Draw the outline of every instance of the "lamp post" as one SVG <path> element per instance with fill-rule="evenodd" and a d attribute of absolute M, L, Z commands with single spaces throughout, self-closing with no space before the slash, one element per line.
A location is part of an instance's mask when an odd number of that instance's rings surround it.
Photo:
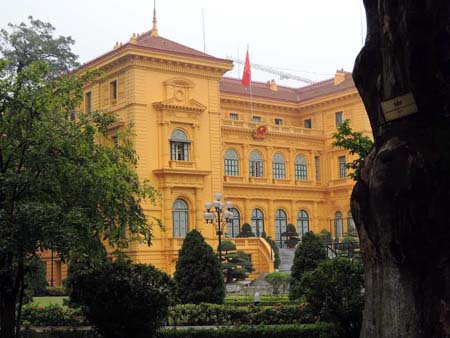
<path fill-rule="evenodd" d="M 221 242 L 221 238 L 225 225 L 233 217 L 233 213 L 229 210 L 233 207 L 233 203 L 230 201 L 228 201 L 224 204 L 221 200 L 223 195 L 219 192 L 214 193 L 214 201 L 205 203 L 205 207 L 206 211 L 204 214 L 204 218 L 207 224 L 212 224 L 215 228 L 219 243 L 218 249 L 219 257 L 219 263 L 222 264 Z"/>

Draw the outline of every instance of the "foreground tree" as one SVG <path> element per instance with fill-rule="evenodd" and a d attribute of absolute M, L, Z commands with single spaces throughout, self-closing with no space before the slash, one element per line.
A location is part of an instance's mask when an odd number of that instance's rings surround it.
<path fill-rule="evenodd" d="M 128 240 L 137 238 L 150 244 L 152 233 L 150 225 L 141 207 L 141 199 L 148 198 L 154 202 L 155 193 L 153 188 L 140 182 L 135 172 L 136 156 L 129 138 L 125 137 L 119 143 L 118 147 L 104 146 L 112 143 L 108 138 L 108 126 L 115 121 L 114 117 L 95 114 L 87 116 L 81 114 L 75 122 L 70 117 L 79 104 L 82 97 L 83 82 L 88 76 L 82 78 L 62 73 L 76 65 L 74 54 L 70 52 L 71 39 L 53 36 L 53 26 L 31 19 L 29 25 L 10 26 L 11 32 L 2 31 L 0 37 L 0 238 L 0 337 L 5 338 L 19 336 L 20 320 L 16 320 L 16 310 L 19 318 L 24 293 L 26 265 L 42 250 L 51 249 L 63 259 L 76 251 L 88 254 L 101 246 L 101 241 L 121 247 L 127 246 Z"/>
<path fill-rule="evenodd" d="M 450 1 L 414 1 L 365 0 L 368 31 L 365 45 L 357 59 L 353 75 L 357 87 L 365 105 L 373 131 L 375 147 L 366 160 L 352 195 L 352 213 L 358 229 L 365 266 L 365 306 L 361 337 L 385 337 L 438 338 L 450 336 L 450 230 L 448 212 L 450 184 L 450 46 Z"/>
<path fill-rule="evenodd" d="M 225 296 L 223 277 L 218 260 L 211 247 L 205 241 L 201 233 L 194 229 L 187 234 L 180 251 L 175 271 L 174 278 L 177 288 L 178 297 L 183 304 L 192 303 L 196 304 L 204 302 L 222 304 Z"/>
<path fill-rule="evenodd" d="M 68 278 L 68 284 L 70 291 L 70 299 L 73 304 L 81 307 L 83 313 L 99 334 L 105 338 L 119 338 L 126 337 L 133 338 L 154 337 L 158 329 L 165 324 L 171 299 L 174 291 L 174 284 L 168 275 L 149 265 L 141 264 L 133 264 L 128 260 L 122 258 L 113 262 L 109 260 L 89 260 L 83 259 L 72 261 Z"/>

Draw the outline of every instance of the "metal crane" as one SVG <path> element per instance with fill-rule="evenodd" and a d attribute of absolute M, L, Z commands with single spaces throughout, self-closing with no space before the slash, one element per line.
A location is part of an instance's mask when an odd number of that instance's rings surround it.
<path fill-rule="evenodd" d="M 269 66 L 262 65 L 253 63 L 251 63 L 251 67 L 273 74 L 277 75 L 282 79 L 292 79 L 303 82 L 308 84 L 312 84 L 316 82 L 310 79 L 300 76 L 286 72 L 278 70 Z M 230 59 L 236 63 L 243 65 L 244 61 L 240 59 L 229 56 L 227 56 L 227 59 Z"/>

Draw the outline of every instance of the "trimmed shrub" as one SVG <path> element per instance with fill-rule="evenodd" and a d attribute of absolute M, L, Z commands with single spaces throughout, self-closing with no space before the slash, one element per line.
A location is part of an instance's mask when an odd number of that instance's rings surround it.
<path fill-rule="evenodd" d="M 264 238 L 271 247 L 273 251 L 274 255 L 274 268 L 277 269 L 278 269 L 281 263 L 281 260 L 279 254 L 279 250 L 278 246 L 274 240 L 269 236 L 268 237 L 264 231 L 261 238 Z"/>
<path fill-rule="evenodd" d="M 339 331 L 340 337 L 347 338 L 358 338 L 360 331 L 364 301 L 362 292 L 364 281 L 362 264 L 358 262 L 343 258 L 322 261 L 314 271 L 305 273 L 300 283 L 307 303 L 307 307 L 311 314 L 318 316 L 323 320 L 335 323 Z"/>
<path fill-rule="evenodd" d="M 244 223 L 242 226 L 241 231 L 237 237 L 247 238 L 248 237 L 256 237 L 254 233 L 252 231 L 251 225 L 248 223 Z"/>
<path fill-rule="evenodd" d="M 294 325 L 263 326 L 239 327 L 211 329 L 184 329 L 180 330 L 166 329 L 162 330 L 157 334 L 156 338 L 339 338 L 333 326 L 327 323 L 315 323 L 317 324 Z M 23 332 L 22 337 L 25 338 L 99 338 L 93 331 L 52 331 L 48 332 Z"/>
<path fill-rule="evenodd" d="M 134 264 L 121 258 L 114 262 L 108 261 L 91 265 L 85 261 L 86 264 L 72 263 L 67 283 L 70 287 L 70 298 L 73 303 L 80 305 L 84 314 L 89 321 L 104 338 L 122 338 L 151 337 L 166 321 L 170 297 L 174 289 L 170 277 L 152 266 L 141 264 Z"/>
<path fill-rule="evenodd" d="M 316 235 L 312 232 L 307 232 L 303 237 L 301 242 L 296 249 L 292 268 L 291 269 L 291 282 L 289 294 L 291 299 L 297 299 L 301 297 L 303 292 L 300 286 L 300 283 L 303 273 L 314 270 L 319 264 L 323 260 L 327 259 L 327 254 L 324 243 L 320 236 Z"/>
<path fill-rule="evenodd" d="M 228 240 L 226 240 L 221 243 L 221 248 L 222 252 L 226 252 L 222 256 L 222 271 L 225 278 L 225 283 L 230 283 L 236 281 L 245 280 L 248 276 L 253 270 L 253 266 L 251 262 L 248 254 L 243 251 L 236 251 L 236 247 L 234 243 Z"/>
<path fill-rule="evenodd" d="M 43 307 L 35 304 L 28 304 L 23 306 L 21 319 L 24 326 L 65 326 L 76 327 L 88 325 L 86 320 L 79 308 L 71 308 L 54 304 Z"/>
<path fill-rule="evenodd" d="M 290 274 L 286 272 L 274 272 L 266 275 L 264 278 L 273 288 L 273 294 L 277 296 L 280 292 L 280 288 L 283 290 L 287 290 L 290 282 L 291 278 Z"/>
<path fill-rule="evenodd" d="M 197 230 L 193 230 L 187 234 L 183 242 L 179 255 L 174 276 L 177 288 L 177 294 L 182 304 L 191 303 L 197 304 L 204 302 L 222 304 L 225 296 L 223 277 L 218 260 L 211 247 L 205 241 L 202 235 Z"/>
<path fill-rule="evenodd" d="M 304 305 L 298 305 L 260 306 L 237 306 L 210 304 L 203 303 L 201 304 L 191 304 L 177 305 L 169 308 L 169 325 L 181 326 L 212 325 L 264 325 L 303 323 L 309 323 L 313 322 L 313 318 L 304 310 Z"/>

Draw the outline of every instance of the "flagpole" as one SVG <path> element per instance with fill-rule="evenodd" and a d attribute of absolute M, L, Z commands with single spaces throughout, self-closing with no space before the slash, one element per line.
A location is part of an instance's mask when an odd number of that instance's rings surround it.
<path fill-rule="evenodd" d="M 250 96 L 250 107 L 251 115 L 253 115 L 253 105 L 252 88 L 252 81 L 250 76 L 249 88 Z M 249 45 L 247 45 L 247 53 L 249 50 Z"/>

